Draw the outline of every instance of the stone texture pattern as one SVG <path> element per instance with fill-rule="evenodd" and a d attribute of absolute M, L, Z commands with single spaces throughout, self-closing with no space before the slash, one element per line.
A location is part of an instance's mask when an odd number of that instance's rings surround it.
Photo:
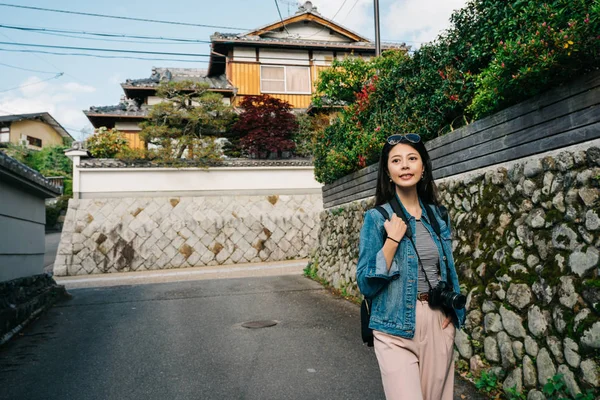
<path fill-rule="evenodd" d="M 563 375 L 566 385 L 575 391 L 600 393 L 598 354 L 600 346 L 600 288 L 598 284 L 600 271 L 599 249 L 600 245 L 600 149 L 591 146 L 586 151 L 566 152 L 536 160 L 525 160 L 508 168 L 499 168 L 448 180 L 438 185 L 442 203 L 448 208 L 453 229 L 453 247 L 456 266 L 467 300 L 467 322 L 461 334 L 457 336 L 457 367 L 462 370 L 470 370 L 476 376 L 484 369 L 500 374 L 503 387 L 522 386 L 527 399 L 544 399 L 543 386 L 559 372 Z M 321 214 L 319 244 L 310 262 L 320 276 L 347 293 L 359 295 L 355 275 L 358 252 L 358 239 L 364 212 L 375 204 L 371 198 L 324 210 Z"/>
<path fill-rule="evenodd" d="M 322 210 L 322 195 L 286 195 L 260 196 L 127 198 L 70 200 L 54 270 L 56 275 L 78 275 L 190 267 L 255 262 L 276 261 L 299 258 L 307 258 L 315 245 L 319 230 L 319 214 Z"/>

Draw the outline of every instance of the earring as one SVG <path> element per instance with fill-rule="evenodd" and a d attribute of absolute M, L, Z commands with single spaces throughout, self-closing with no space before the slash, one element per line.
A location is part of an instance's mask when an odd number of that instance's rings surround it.
<path fill-rule="evenodd" d="M 421 180 L 424 180 L 425 178 L 425 171 L 423 171 L 421 178 Z"/>

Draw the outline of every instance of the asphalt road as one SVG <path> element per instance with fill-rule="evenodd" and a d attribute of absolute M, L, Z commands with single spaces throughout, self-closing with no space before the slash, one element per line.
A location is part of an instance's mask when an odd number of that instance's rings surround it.
<path fill-rule="evenodd" d="M 207 280 L 69 290 L 74 299 L 56 305 L 0 349 L 0 399 L 34 400 L 105 399 L 228 399 L 260 400 L 273 399 L 384 399 L 374 351 L 362 345 L 359 334 L 359 307 L 336 297 L 316 283 L 299 275 L 274 277 Z M 258 329 L 243 328 L 242 322 L 274 319 L 276 326 Z M 459 397 L 460 387 L 455 398 L 475 399 L 471 396 Z"/>
<path fill-rule="evenodd" d="M 177 283 L 71 290 L 74 298 L 53 308 L 0 351 L 0 397 L 7 399 L 170 399 L 383 399 L 377 364 L 372 350 L 362 346 L 359 339 L 357 307 L 347 301 L 335 298 L 319 285 L 301 276 L 210 280 Z M 258 329 L 242 328 L 242 322 L 274 319 L 279 323 L 274 327 Z"/>
<path fill-rule="evenodd" d="M 60 239 L 61 234 L 62 233 L 58 232 L 45 233 L 45 244 L 44 267 L 45 271 L 51 270 L 55 260 Z"/>

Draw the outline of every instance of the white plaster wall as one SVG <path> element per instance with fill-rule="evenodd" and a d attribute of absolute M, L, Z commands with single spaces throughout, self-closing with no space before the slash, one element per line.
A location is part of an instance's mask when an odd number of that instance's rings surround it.
<path fill-rule="evenodd" d="M 337 33 L 330 34 L 330 29 L 320 24 L 314 22 L 310 22 L 306 24 L 302 21 L 297 23 L 286 25 L 287 31 L 279 32 L 270 32 L 264 35 L 264 37 L 281 38 L 283 39 L 291 37 L 295 39 L 300 39 L 348 43 L 352 41 L 348 38 Z"/>
<path fill-rule="evenodd" d="M 308 51 L 302 50 L 288 50 L 266 49 L 261 48 L 259 52 L 259 59 L 262 64 L 270 64 L 293 65 L 304 65 L 308 66 L 309 62 Z"/>
<path fill-rule="evenodd" d="M 129 131 L 141 131 L 141 129 L 138 124 L 139 123 L 127 122 L 116 122 L 114 127 L 118 130 Z"/>
<path fill-rule="evenodd" d="M 233 52 L 233 60 L 235 61 L 246 62 L 255 62 L 256 60 L 256 53 L 255 48 L 241 47 L 234 47 Z"/>
<path fill-rule="evenodd" d="M 313 52 L 313 56 L 314 64 L 324 66 L 328 65 L 332 65 L 331 64 L 333 60 L 333 52 L 331 51 L 326 52 L 322 51 L 315 51 Z"/>
<path fill-rule="evenodd" d="M 150 105 L 154 105 L 162 102 L 164 100 L 157 96 L 148 96 L 147 100 L 147 104 Z"/>
<path fill-rule="evenodd" d="M 130 196 L 140 193 L 152 193 L 159 197 L 161 192 L 166 196 L 176 193 L 183 195 L 188 192 L 197 195 L 228 192 L 239 195 L 246 194 L 253 194 L 269 192 L 273 194 L 284 193 L 315 193 L 320 192 L 322 185 L 314 179 L 314 167 L 217 167 L 208 169 L 194 168 L 75 168 L 78 172 L 74 177 L 79 176 L 79 184 L 73 186 L 78 188 L 79 198 L 110 197 L 119 197 L 119 194 Z"/>

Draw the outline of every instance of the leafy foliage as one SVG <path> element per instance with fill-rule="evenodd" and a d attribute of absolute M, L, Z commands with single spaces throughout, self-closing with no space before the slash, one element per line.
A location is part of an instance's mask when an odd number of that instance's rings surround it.
<path fill-rule="evenodd" d="M 327 183 L 377 161 L 384 139 L 391 134 L 399 132 L 417 132 L 426 140 L 445 134 L 472 121 L 489 115 L 584 73 L 598 68 L 600 53 L 600 0 L 557 0 L 545 2 L 522 0 L 507 2 L 503 0 L 472 0 L 452 15 L 450 28 L 431 43 L 423 45 L 411 55 L 404 51 L 389 51 L 369 61 L 348 58 L 334 63 L 330 70 L 322 72 L 316 85 L 315 104 L 325 99 L 334 104 L 348 103 L 336 122 L 318 136 L 315 152 L 315 172 L 317 180 Z"/>
<path fill-rule="evenodd" d="M 329 117 L 324 114 L 318 114 L 314 116 L 305 113 L 297 115 L 296 119 L 298 124 L 298 127 L 292 138 L 295 144 L 295 155 L 302 157 L 312 157 L 314 153 L 314 148 L 316 143 L 317 133 L 329 125 Z"/>
<path fill-rule="evenodd" d="M 64 146 L 49 146 L 45 147 L 40 150 L 32 150 L 23 145 L 8 144 L 2 151 L 18 161 L 39 172 L 44 176 L 48 177 L 55 176 L 64 176 L 63 184 L 64 182 L 63 194 L 68 196 L 72 195 L 72 161 L 63 153 L 70 147 Z"/>
<path fill-rule="evenodd" d="M 324 105 L 324 101 L 323 96 L 334 100 L 339 104 L 354 102 L 355 93 L 359 92 L 368 81 L 376 72 L 376 63 L 368 62 L 361 58 L 348 58 L 342 61 L 335 59 L 332 63 L 331 67 L 321 72 L 316 83 L 316 91 L 320 94 L 313 99 L 314 106 L 320 107 Z"/>
<path fill-rule="evenodd" d="M 526 400 L 527 396 L 523 393 L 518 391 L 516 386 L 514 386 L 506 391 L 506 394 L 509 400 Z"/>
<path fill-rule="evenodd" d="M 63 182 L 63 193 L 54 204 L 50 204 L 46 206 L 46 228 L 54 228 L 61 213 L 66 212 L 68 205 L 68 201 L 72 196 L 72 161 L 63 153 L 70 147 L 66 146 L 50 146 L 44 147 L 40 150 L 32 150 L 23 145 L 18 145 L 10 144 L 1 150 L 18 161 L 39 172 L 45 177 L 58 176 L 64 177 Z"/>
<path fill-rule="evenodd" d="M 31 151 L 27 158 L 27 165 L 36 170 L 41 172 L 45 176 L 70 176 L 72 173 L 72 161 L 65 155 L 65 151 L 69 149 L 67 146 L 47 146 L 38 151 Z"/>
<path fill-rule="evenodd" d="M 232 107 L 223 103 L 221 95 L 210 91 L 208 85 L 191 81 L 163 82 L 158 86 L 156 94 L 165 101 L 153 106 L 146 121 L 141 123 L 142 130 L 139 135 L 146 143 L 157 147 L 156 156 L 160 159 L 165 161 L 179 159 L 183 157 L 190 159 L 200 159 L 208 155 L 206 149 L 214 149 L 214 140 L 204 138 L 222 135 L 232 123 L 236 117 Z M 215 158 L 220 157 L 220 153 L 214 153 L 209 156 Z"/>
<path fill-rule="evenodd" d="M 128 142 L 126 138 L 122 133 L 115 129 L 107 129 L 106 127 L 102 127 L 95 130 L 94 134 L 89 137 L 86 141 L 86 147 L 92 156 L 98 158 L 113 158 L 120 152 L 128 147 Z"/>
<path fill-rule="evenodd" d="M 550 378 L 543 388 L 543 393 L 548 400 L 568 400 L 569 398 L 573 398 L 577 400 L 593 400 L 594 398 L 593 390 L 589 390 L 584 393 L 578 393 L 577 395 L 573 395 L 568 389 L 564 381 L 564 376 L 561 374 L 557 374 Z M 568 396 L 571 395 L 572 397 Z"/>
<path fill-rule="evenodd" d="M 483 392 L 490 394 L 494 394 L 498 392 L 501 385 L 497 378 L 493 373 L 489 373 L 489 374 L 485 371 L 483 371 L 480 377 L 476 380 L 475 385 L 477 389 Z"/>
<path fill-rule="evenodd" d="M 256 158 L 267 158 L 270 153 L 280 158 L 281 152 L 294 150 L 295 144 L 291 139 L 292 134 L 297 130 L 297 124 L 296 117 L 291 112 L 291 105 L 286 101 L 275 98 L 268 95 L 245 96 L 240 106 L 243 110 L 232 129 L 241 136 L 240 143 L 245 152 Z"/>

